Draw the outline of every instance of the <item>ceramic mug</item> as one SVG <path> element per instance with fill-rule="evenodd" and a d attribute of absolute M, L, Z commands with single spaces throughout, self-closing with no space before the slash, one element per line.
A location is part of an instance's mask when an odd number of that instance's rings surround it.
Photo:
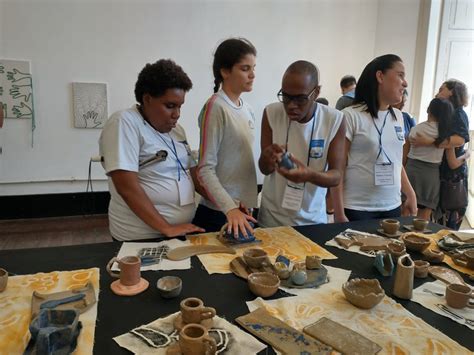
<path fill-rule="evenodd" d="M 474 269 L 474 249 L 471 249 L 466 251 L 460 255 L 456 255 L 452 257 L 454 262 L 459 265 L 463 266 L 470 269 Z"/>
<path fill-rule="evenodd" d="M 424 231 L 426 228 L 429 222 L 427 220 L 419 218 L 415 218 L 414 220 L 413 218 L 413 226 L 416 231 Z"/>
<path fill-rule="evenodd" d="M 449 284 L 446 289 L 446 301 L 449 306 L 453 308 L 458 308 L 458 309 L 466 307 L 470 308 L 474 308 L 474 303 L 470 300 L 474 300 L 474 296 L 473 292 L 470 287 L 466 285 L 456 284 Z"/>
<path fill-rule="evenodd" d="M 203 326 L 199 324 L 186 324 L 182 329 L 179 334 L 179 341 L 180 349 L 182 354 L 197 355 L 202 355 L 215 354 L 217 350 L 216 342 L 208 333 L 207 329 Z"/>
<path fill-rule="evenodd" d="M 5 269 L 1 268 L 0 269 L 0 292 L 2 292 L 6 289 L 8 281 L 8 273 Z"/>
<path fill-rule="evenodd" d="M 120 283 L 125 286 L 132 286 L 138 284 L 140 281 L 141 274 L 140 273 L 141 261 L 139 257 L 135 256 L 127 256 L 120 259 L 116 257 L 112 258 L 108 263 L 106 268 L 111 277 L 118 278 L 120 279 Z M 110 269 L 115 261 L 119 264 L 120 273 L 114 272 Z"/>
<path fill-rule="evenodd" d="M 383 229 L 384 233 L 393 235 L 396 234 L 399 229 L 400 225 L 400 222 L 396 220 L 392 219 L 385 219 L 381 221 L 380 224 Z"/>
<path fill-rule="evenodd" d="M 183 300 L 180 304 L 181 313 L 183 322 L 188 324 L 191 323 L 199 323 L 203 320 L 213 318 L 216 314 L 215 308 L 210 307 L 205 307 L 202 301 L 198 298 L 188 298 Z"/>

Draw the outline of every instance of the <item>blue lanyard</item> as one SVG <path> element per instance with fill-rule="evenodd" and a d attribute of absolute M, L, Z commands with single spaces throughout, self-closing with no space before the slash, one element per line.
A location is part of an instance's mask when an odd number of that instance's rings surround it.
<path fill-rule="evenodd" d="M 178 174 L 178 181 L 180 181 L 180 168 L 182 169 L 186 176 L 187 174 L 186 169 L 185 169 L 180 160 L 178 156 L 176 147 L 174 141 L 171 136 L 171 135 L 168 134 L 172 144 L 172 148 L 166 141 L 160 132 L 156 131 L 158 134 L 158 135 L 162 140 L 165 144 L 171 151 L 175 157 L 176 160 L 178 164 L 177 166 Z"/>
<path fill-rule="evenodd" d="M 388 160 L 391 165 L 392 163 L 392 162 L 388 156 L 383 148 L 382 140 L 382 136 L 383 130 L 385 126 L 388 115 L 391 112 L 389 111 L 388 111 L 385 116 L 384 121 L 380 130 L 379 129 L 376 124 L 375 121 L 375 120 L 372 116 L 372 121 L 376 129 L 379 136 L 379 150 L 378 154 L 376 158 L 376 163 L 382 152 Z"/>
<path fill-rule="evenodd" d="M 312 127 L 311 134 L 309 142 L 307 157 L 307 166 L 309 167 L 310 158 L 311 146 L 311 142 L 313 137 L 315 125 L 316 117 L 316 113 L 318 109 L 318 106 L 316 106 L 316 108 L 313 114 L 312 118 L 313 122 L 312 123 Z M 292 121 L 290 119 L 289 122 L 286 137 L 286 147 L 288 151 L 289 130 L 290 130 L 291 123 Z"/>

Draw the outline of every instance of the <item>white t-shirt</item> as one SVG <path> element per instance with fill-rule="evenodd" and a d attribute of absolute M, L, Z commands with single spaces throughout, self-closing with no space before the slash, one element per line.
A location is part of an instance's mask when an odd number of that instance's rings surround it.
<path fill-rule="evenodd" d="M 290 121 L 282 103 L 272 103 L 265 108 L 269 124 L 272 130 L 272 142 L 279 145 L 285 145 L 288 132 L 288 151 L 303 163 L 307 164 L 309 152 L 309 169 L 320 172 L 327 170 L 327 157 L 329 146 L 337 132 L 343 119 L 341 112 L 327 106 L 318 104 L 315 114 L 315 118 L 305 123 L 292 122 L 288 131 Z M 289 210 L 282 207 L 284 192 L 288 180 L 276 171 L 264 177 L 261 205 L 258 218 L 260 226 L 271 227 L 285 225 L 303 225 L 319 223 L 327 223 L 325 197 L 327 189 L 310 183 L 306 183 L 300 211 Z"/>
<path fill-rule="evenodd" d="M 190 184 L 193 192 L 194 186 L 188 169 L 195 165 L 183 128 L 178 125 L 168 134 L 161 134 L 145 121 L 135 106 L 130 109 L 114 113 L 105 124 L 99 140 L 100 153 L 104 160 L 103 165 L 107 174 L 115 170 L 123 170 L 137 172 L 140 185 L 161 215 L 171 224 L 188 223 L 192 221 L 195 213 L 195 203 L 180 206 L 178 179 Z M 109 186 L 111 197 L 109 208 L 109 219 L 110 231 L 113 237 L 120 240 L 132 240 L 156 238 L 162 236 L 137 217 L 117 192 L 111 178 L 109 178 Z M 166 160 L 139 166 L 145 161 L 153 157 L 157 152 L 163 150 L 167 152 Z M 178 162 L 174 153 L 175 149 L 182 166 L 186 169 L 186 174 Z"/>
<path fill-rule="evenodd" d="M 388 211 L 396 208 L 401 205 L 401 176 L 404 135 L 404 123 L 402 113 L 397 109 L 393 109 L 396 119 L 387 111 L 378 111 L 378 119 L 373 119 L 368 112 L 364 111 L 367 106 L 352 106 L 344 109 L 343 111 L 346 122 L 346 137 L 351 143 L 346 170 L 344 176 L 344 207 L 350 209 L 361 211 Z M 375 163 L 388 163 L 388 158 L 393 163 L 394 185 L 375 186 Z M 379 134 L 375 126 L 382 131 L 382 146 L 386 155 L 382 153 L 377 161 L 380 147 L 379 142 Z M 382 127 L 386 116 L 384 129 Z"/>
<path fill-rule="evenodd" d="M 432 145 L 430 146 L 423 146 L 417 147 L 411 146 L 408 155 L 409 158 L 431 163 L 440 164 L 443 157 L 444 149 L 436 147 Z M 417 133 L 419 133 L 434 139 L 438 138 L 438 123 L 425 121 L 425 122 L 420 123 L 411 129 L 409 137 L 415 137 Z"/>

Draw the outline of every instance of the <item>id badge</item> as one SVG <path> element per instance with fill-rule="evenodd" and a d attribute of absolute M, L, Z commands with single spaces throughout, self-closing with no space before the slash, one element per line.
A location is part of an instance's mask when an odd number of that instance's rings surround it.
<path fill-rule="evenodd" d="M 394 183 L 394 164 L 390 163 L 385 163 L 383 164 L 375 164 L 374 169 L 375 180 L 375 184 L 376 186 L 380 186 L 393 185 Z"/>
<path fill-rule="evenodd" d="M 194 190 L 194 186 L 192 181 L 187 175 L 183 175 L 179 181 L 177 181 L 179 197 L 180 206 L 183 206 L 188 205 L 194 203 L 194 196 L 195 198 Z"/>
<path fill-rule="evenodd" d="M 300 211 L 304 195 L 305 187 L 304 183 L 302 184 L 296 184 L 288 182 L 285 188 L 285 190 L 282 203 L 282 207 L 289 210 L 296 211 Z"/>

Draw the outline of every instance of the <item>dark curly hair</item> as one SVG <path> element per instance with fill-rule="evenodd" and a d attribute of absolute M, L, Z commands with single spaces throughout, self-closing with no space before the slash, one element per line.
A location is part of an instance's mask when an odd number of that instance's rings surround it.
<path fill-rule="evenodd" d="M 177 65 L 172 59 L 160 59 L 156 63 L 150 64 L 148 62 L 138 75 L 137 81 L 135 85 L 135 95 L 136 101 L 142 105 L 143 103 L 143 95 L 148 94 L 155 98 L 161 96 L 169 89 L 181 89 L 187 92 L 192 88 L 192 82 L 188 76 L 179 65 Z"/>
<path fill-rule="evenodd" d="M 449 99 L 453 105 L 455 109 L 468 105 L 468 93 L 467 86 L 462 82 L 456 79 L 450 79 L 444 82 L 444 83 L 448 89 L 452 92 L 452 96 Z"/>
<path fill-rule="evenodd" d="M 233 66 L 239 62 L 243 57 L 249 54 L 256 56 L 257 52 L 255 48 L 251 42 L 244 38 L 231 38 L 221 42 L 215 51 L 213 65 L 214 85 L 214 94 L 218 91 L 223 79 L 220 70 L 225 69 L 231 70 Z"/>

